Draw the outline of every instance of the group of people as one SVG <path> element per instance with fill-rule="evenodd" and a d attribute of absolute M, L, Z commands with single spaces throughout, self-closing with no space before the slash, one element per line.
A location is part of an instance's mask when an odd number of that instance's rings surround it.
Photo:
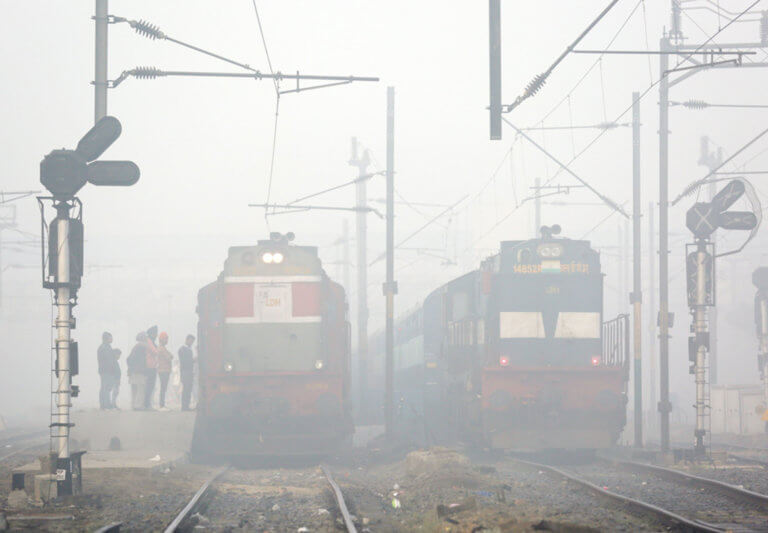
<path fill-rule="evenodd" d="M 158 402 L 159 410 L 169 410 L 166 406 L 166 396 L 172 368 L 173 357 L 168 348 L 169 336 L 165 331 L 158 334 L 158 326 L 152 326 L 148 330 L 137 333 L 136 342 L 126 360 L 128 379 L 131 386 L 131 407 L 135 410 L 152 410 L 155 391 L 159 379 L 159 389 Z M 116 401 L 122 373 L 119 362 L 121 350 L 112 347 L 113 338 L 110 332 L 103 332 L 102 343 L 98 350 L 98 364 L 101 381 L 99 400 L 101 409 L 117 409 Z M 181 395 L 181 410 L 186 411 L 190 410 L 194 373 L 194 355 L 192 349 L 195 337 L 189 334 L 178 351 L 178 359 L 179 375 L 182 388 Z"/>

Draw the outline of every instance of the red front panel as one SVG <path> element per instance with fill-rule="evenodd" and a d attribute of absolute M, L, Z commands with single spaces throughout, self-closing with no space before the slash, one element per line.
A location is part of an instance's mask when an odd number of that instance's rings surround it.
<path fill-rule="evenodd" d="M 623 407 L 624 382 L 624 371 L 621 367 L 573 368 L 535 368 L 506 367 L 504 368 L 485 368 L 482 375 L 482 387 L 483 409 L 494 410 L 531 407 L 545 402 L 550 408 L 559 407 L 565 410 L 597 410 L 614 411 L 619 407 Z M 505 403 L 497 400 L 502 397 L 506 398 Z"/>
<path fill-rule="evenodd" d="M 211 416 L 245 416 L 267 414 L 253 411 L 266 407 L 280 405 L 282 413 L 287 416 L 296 416 L 313 415 L 324 409 L 336 408 L 340 415 L 345 409 L 342 402 L 343 392 L 343 379 L 341 374 L 324 374 L 317 372 L 312 374 L 285 373 L 255 376 L 210 377 L 207 381 L 207 406 Z M 237 397 L 235 412 L 216 412 L 216 405 L 222 405 L 216 397 Z"/>

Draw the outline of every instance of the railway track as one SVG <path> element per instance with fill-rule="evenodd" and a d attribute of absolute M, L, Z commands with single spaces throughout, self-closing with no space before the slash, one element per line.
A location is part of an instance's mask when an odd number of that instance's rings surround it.
<path fill-rule="evenodd" d="M 764 531 L 768 528 L 768 496 L 715 480 L 688 474 L 679 471 L 641 463 L 599 460 L 591 464 L 563 469 L 552 466 L 517 459 L 521 462 L 566 479 L 598 496 L 652 521 L 677 530 L 712 532 L 741 532 Z"/>
<path fill-rule="evenodd" d="M 203 510 L 210 500 L 211 493 L 216 483 L 230 468 L 226 467 L 218 471 L 204 482 L 183 508 L 164 529 L 164 533 L 171 533 L 187 530 L 192 522 L 192 517 Z M 321 464 L 320 468 L 330 488 L 343 525 L 346 531 L 350 533 L 357 533 L 353 517 L 349 511 L 343 492 L 327 466 Z"/>
<path fill-rule="evenodd" d="M 40 431 L 26 432 L 13 434 L 13 435 L 0 438 L 0 464 L 22 453 L 44 445 L 48 440 L 48 431 L 42 430 Z"/>
<path fill-rule="evenodd" d="M 173 533 L 180 529 L 184 524 L 188 522 L 193 515 L 197 511 L 201 504 L 209 494 L 211 488 L 217 479 L 228 470 L 228 466 L 219 470 L 207 479 L 182 509 L 164 529 L 164 533 Z"/>

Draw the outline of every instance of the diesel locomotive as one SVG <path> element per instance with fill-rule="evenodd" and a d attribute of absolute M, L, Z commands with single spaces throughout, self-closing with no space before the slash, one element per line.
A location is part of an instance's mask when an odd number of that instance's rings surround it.
<path fill-rule="evenodd" d="M 350 377 L 350 333 L 345 292 L 340 285 L 330 280 L 323 269 L 315 247 L 292 245 L 293 234 L 272 233 L 269 240 L 258 241 L 257 245 L 231 247 L 222 272 L 217 280 L 200 289 L 198 296 L 199 397 L 191 453 L 195 461 L 236 460 L 240 458 L 277 455 L 322 455 L 336 451 L 351 441 L 353 430 L 349 393 Z"/>
<path fill-rule="evenodd" d="M 460 440 L 477 446 L 525 451 L 556 449 L 595 449 L 613 446 L 625 424 L 628 374 L 628 322 L 626 314 L 605 322 L 603 315 L 603 277 L 599 254 L 588 241 L 559 238 L 560 226 L 544 227 L 540 239 L 502 242 L 498 253 L 484 260 L 478 268 L 434 290 L 417 308 L 396 322 L 394 348 L 396 415 L 401 428 L 409 435 L 420 435 L 426 444 Z M 376 363 L 370 381 L 383 384 L 384 337 L 380 335 L 370 339 L 371 361 Z M 372 401 L 380 401 L 381 394 L 371 393 Z"/>

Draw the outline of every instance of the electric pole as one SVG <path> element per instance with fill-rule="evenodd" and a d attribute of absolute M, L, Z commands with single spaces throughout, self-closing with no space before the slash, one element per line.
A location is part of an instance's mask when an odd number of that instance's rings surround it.
<path fill-rule="evenodd" d="M 655 271 L 656 273 L 655 258 L 657 252 L 656 247 L 654 203 L 650 202 L 648 205 L 648 213 L 649 235 L 648 245 L 649 275 L 649 291 L 648 323 L 650 366 L 649 372 L 650 380 L 650 393 L 649 426 L 656 429 L 657 423 L 657 390 L 656 385 L 657 373 L 657 328 L 656 287 Z"/>
<path fill-rule="evenodd" d="M 351 289 L 350 282 L 350 259 L 349 224 L 348 220 L 345 218 L 342 223 L 343 256 L 342 275 L 343 284 L 348 298 Z"/>
<path fill-rule="evenodd" d="M 367 181 L 362 179 L 356 183 L 356 208 L 360 210 L 356 212 L 357 282 L 357 341 L 358 381 L 361 412 L 365 412 L 367 392 L 367 367 L 368 345 L 367 327 L 368 317 L 367 290 L 367 214 L 364 210 L 367 206 Z M 359 177 L 364 176 L 370 163 L 368 151 L 364 149 L 362 156 L 358 157 L 358 147 L 357 138 L 353 137 L 351 141 L 351 156 L 349 162 L 351 166 L 357 167 Z"/>
<path fill-rule="evenodd" d="M 634 444 L 636 448 L 642 448 L 643 442 L 642 359 L 642 290 L 641 267 L 642 256 L 641 239 L 641 187 L 640 164 L 640 116 L 639 93 L 633 91 L 632 95 L 633 183 L 633 211 L 632 215 L 633 229 L 633 287 L 630 299 L 633 306 L 633 326 L 634 384 Z"/>
<path fill-rule="evenodd" d="M 540 238 L 541 218 L 541 178 L 535 178 L 535 201 L 534 224 L 534 239 Z"/>
<path fill-rule="evenodd" d="M 758 366 L 761 379 L 763 383 L 763 403 L 764 410 L 763 417 L 768 411 L 768 267 L 759 267 L 753 273 L 752 277 L 753 283 L 757 289 L 755 297 L 755 320 L 756 332 L 758 340 Z"/>
<path fill-rule="evenodd" d="M 94 86 L 94 124 L 107 114 L 108 65 L 108 0 L 95 0 L 95 63 Z"/>
<path fill-rule="evenodd" d="M 385 398 L 385 425 L 386 435 L 391 438 L 393 436 L 394 388 L 394 297 L 397 292 L 397 286 L 394 280 L 394 110 L 395 96 L 394 87 L 387 87 L 386 158 L 387 158 L 386 175 L 387 205 L 386 214 L 386 281 L 383 288 L 386 299 L 385 380 L 386 389 Z"/>
<path fill-rule="evenodd" d="M 662 452 L 668 452 L 670 448 L 669 422 L 671 407 L 669 400 L 669 287 L 668 264 L 669 257 L 668 240 L 669 235 L 668 218 L 668 189 L 669 83 L 668 75 L 669 57 L 665 52 L 671 51 L 669 36 L 664 36 L 660 41 L 660 71 L 659 94 L 659 246 L 659 340 L 660 400 L 658 406 L 660 417 L 660 443 Z"/>

